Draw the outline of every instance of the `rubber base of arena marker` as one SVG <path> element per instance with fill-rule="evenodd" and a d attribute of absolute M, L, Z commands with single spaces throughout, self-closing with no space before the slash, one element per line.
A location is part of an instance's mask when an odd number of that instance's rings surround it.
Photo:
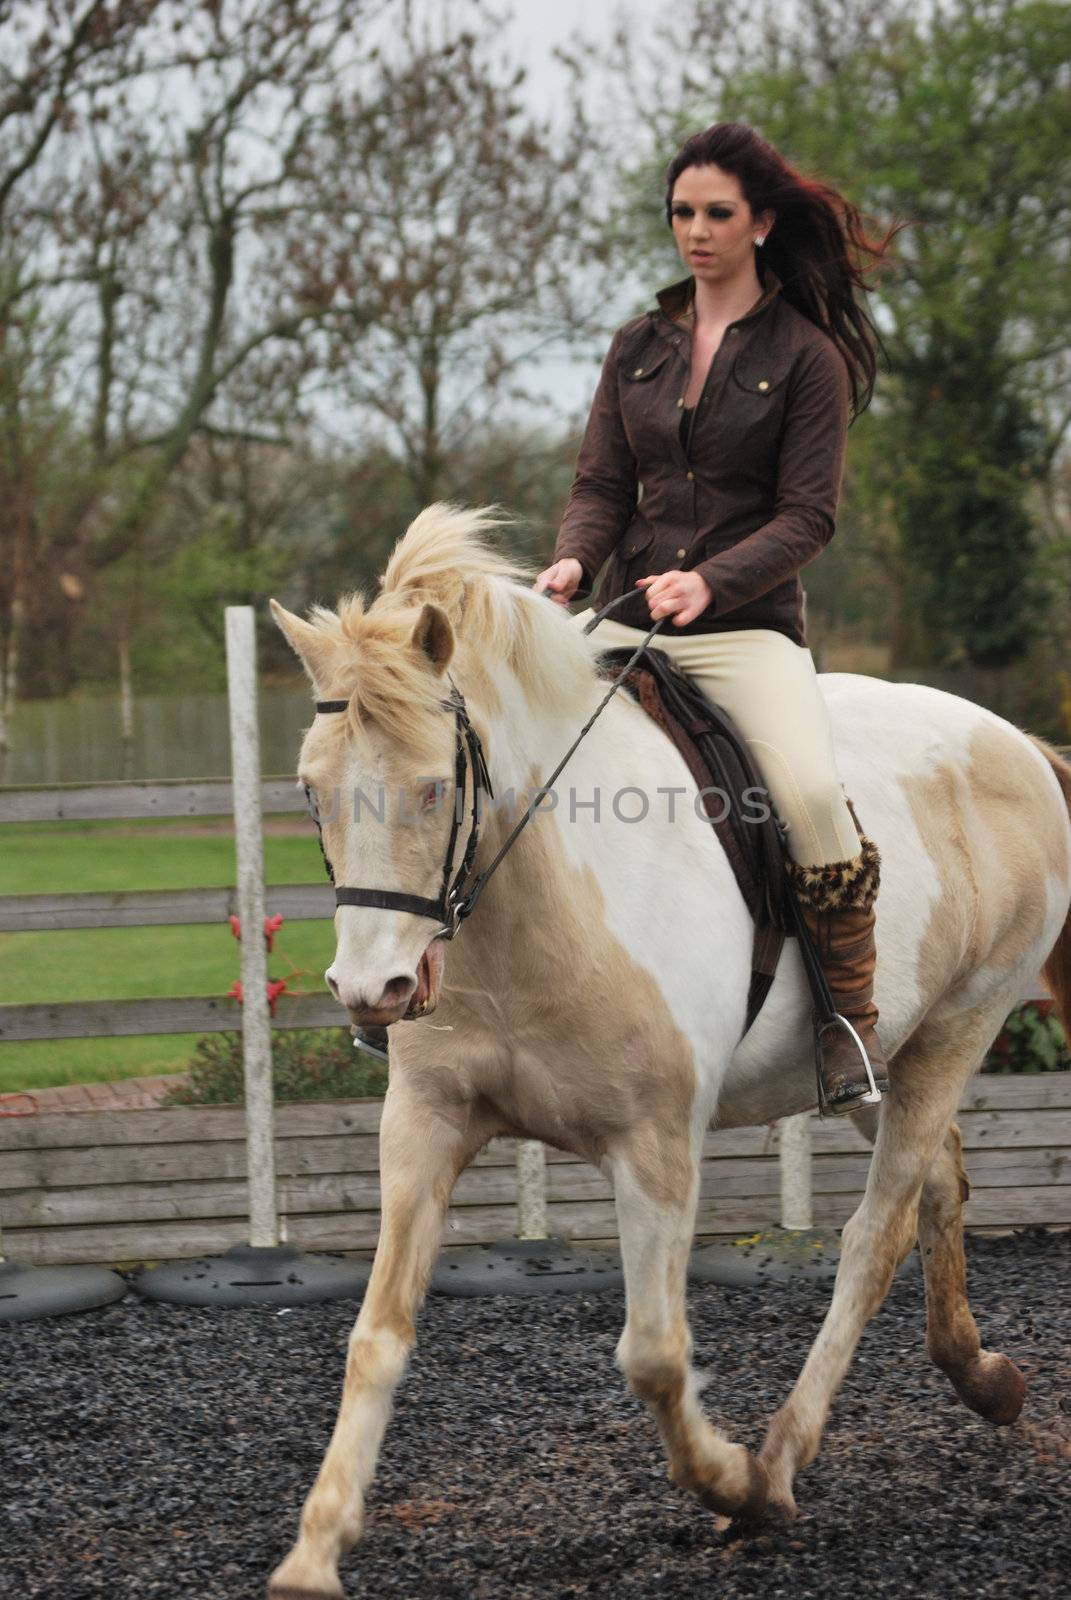
<path fill-rule="evenodd" d="M 809 1281 L 833 1283 L 840 1255 L 840 1240 L 837 1231 L 826 1229 L 790 1230 L 775 1226 L 756 1233 L 694 1247 L 689 1264 L 689 1277 L 692 1281 L 742 1287 L 753 1287 L 771 1283 Z M 900 1272 L 918 1271 L 918 1253 L 912 1252 L 901 1266 Z"/>
<path fill-rule="evenodd" d="M 469 1246 L 448 1251 L 441 1256 L 430 1284 L 430 1292 L 454 1296 L 506 1295 L 525 1296 L 591 1292 L 622 1287 L 623 1274 L 617 1250 L 591 1246 L 575 1246 L 557 1237 L 544 1240 L 507 1240 L 488 1246 Z"/>
<path fill-rule="evenodd" d="M 145 1270 L 133 1280 L 132 1288 L 146 1299 L 177 1304 L 233 1307 L 262 1304 L 294 1306 L 336 1299 L 362 1298 L 372 1266 L 369 1261 L 328 1254 L 306 1254 L 292 1246 L 260 1247 L 244 1244 L 235 1246 L 219 1257 L 206 1257 L 169 1263 Z"/>
<path fill-rule="evenodd" d="M 128 1285 L 120 1275 L 104 1268 L 93 1266 L 36 1267 L 0 1258 L 0 1323 L 35 1319 L 99 1308 L 116 1301 L 126 1294 Z"/>

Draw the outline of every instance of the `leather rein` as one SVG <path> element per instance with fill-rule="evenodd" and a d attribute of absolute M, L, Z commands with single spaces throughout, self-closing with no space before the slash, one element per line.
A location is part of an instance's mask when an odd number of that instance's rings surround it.
<path fill-rule="evenodd" d="M 335 888 L 336 907 L 351 905 L 404 911 L 436 920 L 441 924 L 432 938 L 453 939 L 475 907 L 482 890 L 535 813 L 540 799 L 552 786 L 633 665 L 666 620 L 664 616 L 655 622 L 559 763 L 488 866 L 465 887 L 471 872 L 479 840 L 479 788 L 495 798 L 480 737 L 470 720 L 462 693 L 450 677 L 451 695 L 441 702 L 443 709 L 454 712 L 456 728 L 454 806 L 439 896 L 435 900 L 398 891 L 338 885 L 323 843 L 322 822 L 312 788 L 304 786 L 309 811 L 316 825 L 320 847 L 329 879 Z M 451 882 L 450 872 L 464 808 L 468 774 L 472 775 L 472 804 L 469 832 L 461 862 Z M 339 714 L 349 710 L 349 700 L 315 701 L 316 714 Z M 610 610 L 633 595 L 627 593 L 610 602 L 593 616 L 582 631 L 589 633 Z"/>

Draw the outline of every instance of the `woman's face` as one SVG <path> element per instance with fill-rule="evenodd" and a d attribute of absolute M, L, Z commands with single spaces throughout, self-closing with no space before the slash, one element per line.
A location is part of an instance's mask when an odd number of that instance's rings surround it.
<path fill-rule="evenodd" d="M 675 239 L 682 258 L 697 280 L 722 281 L 733 277 L 752 259 L 755 239 L 766 234 L 765 222 L 772 226 L 773 213 L 767 212 L 755 219 L 735 177 L 714 164 L 687 167 L 677 178 L 672 192 L 671 217 Z"/>

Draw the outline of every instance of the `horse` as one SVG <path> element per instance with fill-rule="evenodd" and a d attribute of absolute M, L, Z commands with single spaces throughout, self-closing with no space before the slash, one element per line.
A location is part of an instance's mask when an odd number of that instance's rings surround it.
<path fill-rule="evenodd" d="M 1024 1377 L 1005 1355 L 983 1349 L 966 1294 L 962 1209 L 968 1190 L 954 1115 L 965 1086 L 1027 985 L 1043 970 L 1065 1028 L 1071 1023 L 1071 767 L 1049 744 L 968 700 L 926 686 L 846 673 L 821 673 L 842 783 L 881 854 L 875 993 L 893 1086 L 881 1105 L 854 1113 L 874 1147 L 864 1197 L 845 1227 L 830 1306 L 792 1392 L 773 1416 L 758 1455 L 717 1432 L 700 1405 L 686 1310 L 686 1282 L 706 1130 L 767 1123 L 816 1106 L 810 996 L 797 941 L 788 940 L 762 1011 L 745 1033 L 752 919 L 706 812 L 680 797 L 698 794 L 684 759 L 635 700 L 618 691 L 573 752 L 554 795 L 542 783 L 605 696 L 598 637 L 532 588 L 533 572 L 503 547 L 501 512 L 439 503 L 422 510 L 394 548 L 371 604 L 356 594 L 301 618 L 271 601 L 273 616 L 310 675 L 320 708 L 303 740 L 297 773 L 320 808 L 321 842 L 342 891 L 328 985 L 355 1024 L 390 1024 L 390 1070 L 380 1129 L 381 1229 L 369 1283 L 350 1338 L 336 1427 L 301 1515 L 298 1540 L 268 1581 L 271 1600 L 341 1597 L 338 1560 L 361 1536 L 363 1507 L 458 1175 L 491 1138 L 539 1140 L 592 1162 L 612 1181 L 626 1284 L 626 1316 L 615 1359 L 661 1431 L 671 1480 L 743 1529 L 794 1516 L 793 1476 L 815 1456 L 826 1419 L 862 1331 L 918 1236 L 925 1280 L 928 1352 L 967 1406 L 997 1425 L 1014 1422 L 1024 1401 Z M 433 896 L 461 863 L 472 825 L 463 791 L 476 789 L 475 744 L 461 731 L 459 704 L 482 749 L 489 791 L 471 870 L 487 867 L 523 815 L 526 820 L 463 923 L 441 923 Z"/>

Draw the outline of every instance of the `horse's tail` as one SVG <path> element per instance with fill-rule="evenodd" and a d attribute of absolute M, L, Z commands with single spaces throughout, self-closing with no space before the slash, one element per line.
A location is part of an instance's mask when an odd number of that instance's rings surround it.
<path fill-rule="evenodd" d="M 1042 968 L 1042 975 L 1055 1000 L 1055 1009 L 1070 1043 L 1071 1041 L 1071 908 L 1068 913 L 1057 939 Z M 1071 819 L 1071 764 L 1050 744 L 1036 735 L 1028 734 L 1034 744 L 1049 763 L 1061 788 L 1065 805 Z"/>

